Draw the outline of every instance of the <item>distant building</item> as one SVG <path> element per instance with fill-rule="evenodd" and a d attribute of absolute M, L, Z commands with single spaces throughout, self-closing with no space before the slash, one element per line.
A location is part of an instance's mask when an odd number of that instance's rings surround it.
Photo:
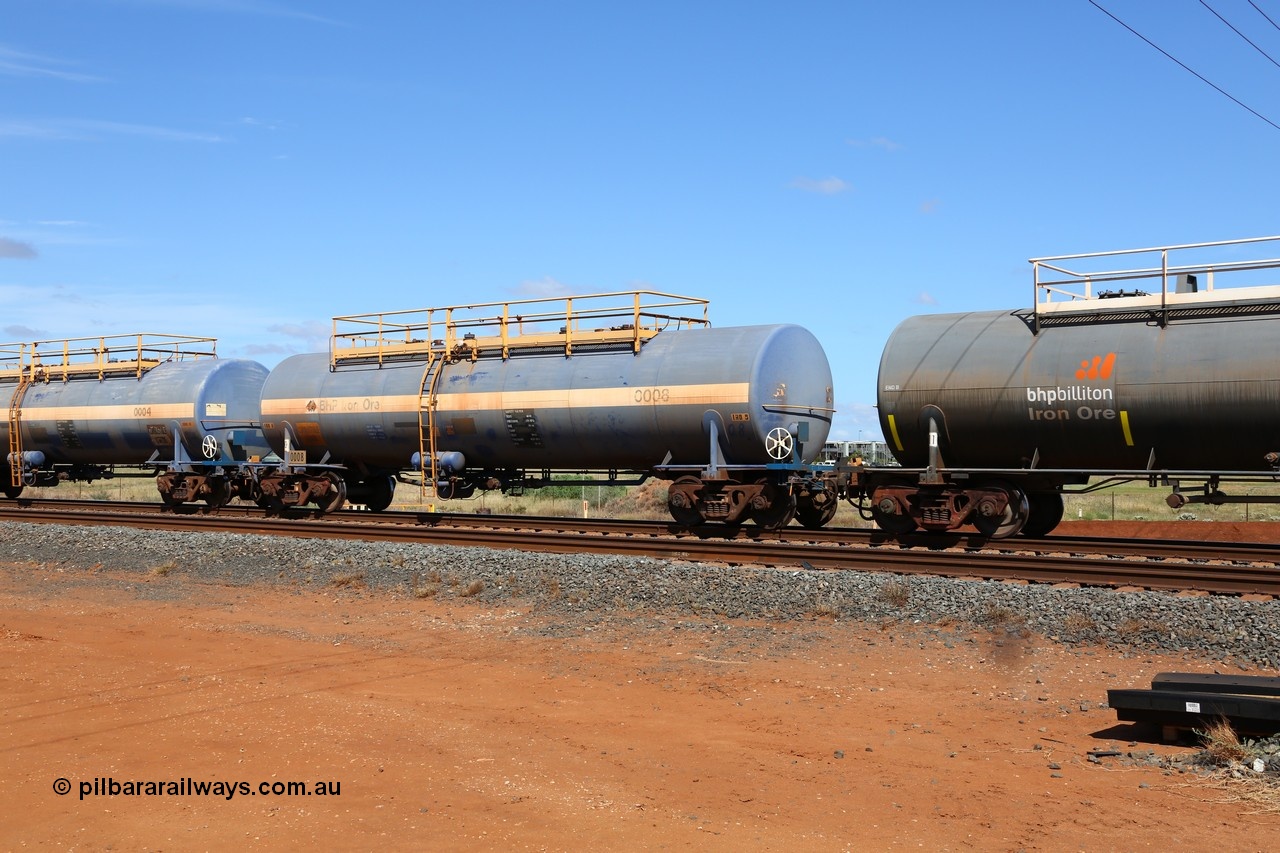
<path fill-rule="evenodd" d="M 834 463 L 846 458 L 856 459 L 860 458 L 864 464 L 871 466 L 893 466 L 898 464 L 889 451 L 887 443 L 883 441 L 868 440 L 864 441 L 829 441 L 825 443 L 818 461 L 824 463 Z"/>

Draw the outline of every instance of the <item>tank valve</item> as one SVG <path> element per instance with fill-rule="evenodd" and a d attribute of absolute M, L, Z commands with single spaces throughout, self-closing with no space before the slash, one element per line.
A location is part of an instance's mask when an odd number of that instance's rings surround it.
<path fill-rule="evenodd" d="M 1166 499 L 1166 503 L 1170 508 L 1177 509 L 1181 508 L 1186 505 L 1187 501 L 1185 496 L 1178 492 L 1173 492 Z"/>

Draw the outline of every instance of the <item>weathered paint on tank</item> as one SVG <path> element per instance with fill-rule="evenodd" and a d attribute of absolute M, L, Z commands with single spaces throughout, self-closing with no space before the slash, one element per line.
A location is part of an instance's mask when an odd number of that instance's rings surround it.
<path fill-rule="evenodd" d="M 462 451 L 468 468 L 589 469 L 647 470 L 671 453 L 673 463 L 705 463 L 710 453 L 704 415 L 714 413 L 725 436 L 727 461 L 740 464 L 767 463 L 764 438 L 775 427 L 807 422 L 806 460 L 818 454 L 830 428 L 831 373 L 824 351 L 810 332 L 798 326 L 778 325 L 661 332 L 637 354 L 627 350 L 545 354 L 516 353 L 506 360 L 495 357 L 444 365 L 436 387 L 437 451 Z M 329 452 L 332 459 L 387 470 L 405 469 L 419 448 L 420 391 L 425 379 L 425 363 L 375 367 L 344 366 L 331 373 L 326 353 L 289 357 L 273 370 L 263 390 L 264 430 L 278 453 L 283 449 L 283 423 L 289 422 L 311 462 Z"/>
<path fill-rule="evenodd" d="M 19 419 L 23 452 L 41 451 L 52 464 L 139 464 L 147 461 L 157 449 L 161 459 L 173 459 L 172 423 L 179 422 L 188 451 L 197 452 L 205 435 L 213 434 L 221 440 L 231 428 L 250 455 L 262 455 L 269 451 L 256 429 L 247 428 L 260 422 L 259 396 L 269 371 L 262 365 L 248 360 L 197 359 L 163 362 L 142 375 L 62 380 L 29 384 L 21 400 Z M 7 411 L 17 387 L 17 383 L 0 383 L 0 403 Z M 7 447 L 9 423 L 0 421 L 0 432 Z"/>
<path fill-rule="evenodd" d="M 1258 316 L 1178 320 L 1163 328 L 1153 322 L 1100 322 L 1048 327 L 1033 336 L 1026 312 L 1005 311 L 911 317 L 898 326 L 888 341 L 880 362 L 878 394 L 880 422 L 892 451 L 904 466 L 924 466 L 928 458 L 927 407 L 937 407 L 946 417 L 941 456 L 948 467 L 1023 467 L 1039 452 L 1037 467 L 1122 470 L 1145 469 L 1153 455 L 1157 469 L 1249 471 L 1269 469 L 1263 456 L 1280 448 L 1280 374 L 1280 316 Z"/>

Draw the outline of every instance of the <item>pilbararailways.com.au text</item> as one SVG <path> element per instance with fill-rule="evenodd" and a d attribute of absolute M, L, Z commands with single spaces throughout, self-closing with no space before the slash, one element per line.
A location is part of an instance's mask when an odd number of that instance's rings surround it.
<path fill-rule="evenodd" d="M 190 777 L 174 780 L 117 780 L 112 777 L 96 777 L 91 780 L 81 780 L 78 784 L 79 798 L 127 796 L 142 797 L 168 796 L 173 797 L 206 796 L 221 797 L 229 801 L 238 796 L 341 796 L 341 781 L 266 781 L 255 784 L 247 781 L 197 780 Z M 69 793 L 72 786 L 68 779 L 60 778 L 54 782 L 54 790 L 61 795 Z"/>

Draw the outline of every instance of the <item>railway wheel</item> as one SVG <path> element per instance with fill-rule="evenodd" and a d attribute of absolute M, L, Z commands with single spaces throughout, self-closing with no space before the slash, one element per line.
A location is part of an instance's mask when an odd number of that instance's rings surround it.
<path fill-rule="evenodd" d="M 817 506 L 808 496 L 798 499 L 795 511 L 795 518 L 807 529 L 820 529 L 830 522 L 835 516 L 838 506 L 836 501 L 828 496 L 826 501 Z"/>
<path fill-rule="evenodd" d="M 1064 513 L 1063 495 L 1058 492 L 1034 492 L 1028 494 L 1029 512 L 1027 519 L 1022 528 L 1021 534 L 1030 537 L 1041 537 L 1047 535 L 1060 523 Z"/>
<path fill-rule="evenodd" d="M 878 505 L 873 504 L 870 510 L 873 522 L 884 531 L 893 535 L 903 535 L 915 531 L 918 526 L 915 520 L 908 515 L 884 511 Z"/>
<path fill-rule="evenodd" d="M 331 513 L 340 510 L 345 503 L 347 494 L 346 482 L 335 472 L 325 472 L 323 476 L 329 481 L 329 488 L 317 503 L 323 513 Z"/>
<path fill-rule="evenodd" d="M 224 480 L 210 480 L 208 484 L 208 489 L 203 499 L 208 506 L 216 508 L 227 505 L 230 501 L 232 497 L 232 492 L 228 483 Z"/>
<path fill-rule="evenodd" d="M 385 511 L 391 504 L 394 497 L 395 479 L 391 476 L 373 478 L 367 481 L 368 494 L 364 502 L 369 511 L 378 512 Z"/>
<path fill-rule="evenodd" d="M 23 491 L 23 486 L 3 486 L 3 494 L 10 499 L 17 499 Z"/>
<path fill-rule="evenodd" d="M 1015 535 L 1023 528 L 1029 517 L 1029 504 L 1026 494 L 1007 482 L 997 481 L 987 484 L 983 488 L 990 490 L 1003 490 L 1007 496 L 1006 505 L 1002 512 L 982 512 L 984 499 L 980 499 L 972 517 L 973 526 L 983 535 L 990 539 L 1002 539 Z"/>
<path fill-rule="evenodd" d="M 676 523 L 685 527 L 692 527 L 703 524 L 705 520 L 697 506 L 696 493 L 703 485 L 699 478 L 691 476 L 684 476 L 673 481 L 668 490 L 668 509 Z"/>
<path fill-rule="evenodd" d="M 873 522 L 881 529 L 894 536 L 904 535 L 915 531 L 918 527 L 916 520 L 907 512 L 901 510 L 907 502 L 905 495 L 914 494 L 914 486 L 910 481 L 902 480 L 886 482 L 884 490 L 878 489 L 872 494 L 870 501 L 870 512 Z"/>
<path fill-rule="evenodd" d="M 754 524 L 764 530 L 777 530 L 786 526 L 795 515 L 797 507 L 796 498 L 787 490 L 783 490 L 773 486 L 766 481 L 762 492 L 753 501 L 753 505 L 749 517 Z M 765 506 L 755 507 L 755 502 L 763 502 Z"/>

